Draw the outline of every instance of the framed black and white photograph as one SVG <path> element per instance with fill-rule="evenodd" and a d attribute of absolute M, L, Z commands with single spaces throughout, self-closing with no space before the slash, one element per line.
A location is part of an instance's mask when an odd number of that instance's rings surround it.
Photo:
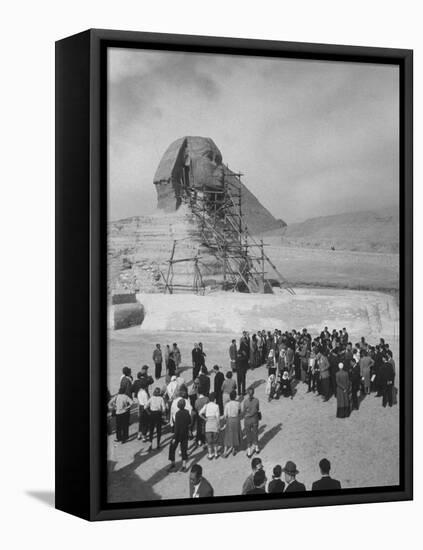
<path fill-rule="evenodd" d="M 56 507 L 91 520 L 176 515 L 412 499 L 412 52 L 408 50 L 93 30 L 56 42 L 56 303 Z"/>

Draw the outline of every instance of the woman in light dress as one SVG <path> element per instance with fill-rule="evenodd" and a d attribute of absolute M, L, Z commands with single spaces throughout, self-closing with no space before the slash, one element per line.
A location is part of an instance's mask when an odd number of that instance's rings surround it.
<path fill-rule="evenodd" d="M 237 394 L 234 389 L 230 394 L 230 400 L 226 404 L 224 410 L 225 427 L 224 432 L 224 458 L 228 457 L 231 451 L 235 457 L 241 443 L 241 425 L 240 421 L 241 413 L 241 409 L 240 402 L 236 400 Z"/>

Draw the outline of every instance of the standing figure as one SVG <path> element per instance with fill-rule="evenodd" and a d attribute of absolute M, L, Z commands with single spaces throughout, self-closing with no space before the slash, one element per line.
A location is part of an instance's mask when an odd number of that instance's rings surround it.
<path fill-rule="evenodd" d="M 120 379 L 120 387 L 128 397 L 132 398 L 132 391 L 133 379 L 130 368 L 126 366 L 124 366 L 122 370 L 122 375 Z"/>
<path fill-rule="evenodd" d="M 165 365 L 166 373 L 168 372 L 169 358 L 171 350 L 169 345 L 166 345 L 165 354 Z"/>
<path fill-rule="evenodd" d="M 237 395 L 235 390 L 233 390 L 230 395 L 230 400 L 226 403 L 224 411 L 225 424 L 224 435 L 224 457 L 226 458 L 232 450 L 234 457 L 240 448 L 241 440 L 241 425 L 240 421 L 241 409 L 240 403 L 236 400 Z"/>
<path fill-rule="evenodd" d="M 228 371 L 226 374 L 226 378 L 222 386 L 222 401 L 224 408 L 227 402 L 229 402 L 230 398 L 230 394 L 234 391 L 236 391 L 236 383 L 234 379 L 233 380 L 233 375 L 232 371 Z"/>
<path fill-rule="evenodd" d="M 246 373 L 248 369 L 248 358 L 245 352 L 240 349 L 238 352 L 237 361 L 237 378 L 238 396 L 245 395 L 246 389 Z"/>
<path fill-rule="evenodd" d="M 383 407 L 386 407 L 388 403 L 391 408 L 393 404 L 393 393 L 395 373 L 393 366 L 388 357 L 384 356 L 383 358 L 383 362 L 380 368 L 379 379 L 380 377 L 380 388 L 383 396 L 382 403 Z"/>
<path fill-rule="evenodd" d="M 200 410 L 200 415 L 205 422 L 205 433 L 208 450 L 208 459 L 210 460 L 214 458 L 217 459 L 219 455 L 218 452 L 218 440 L 220 429 L 220 413 L 218 405 L 215 402 L 215 396 L 213 392 L 209 395 L 209 402 Z"/>
<path fill-rule="evenodd" d="M 116 426 L 116 437 L 115 441 L 125 443 L 128 438 L 129 430 L 130 408 L 133 402 L 131 398 L 125 393 L 125 389 L 122 385 L 119 389 L 118 393 L 109 403 L 109 407 L 115 412 Z"/>
<path fill-rule="evenodd" d="M 137 439 L 146 442 L 146 438 L 149 426 L 149 415 L 147 409 L 147 405 L 149 397 L 146 389 L 140 387 L 136 395 L 135 395 L 137 399 L 139 408 L 139 423 Z"/>
<path fill-rule="evenodd" d="M 206 352 L 205 354 L 202 342 L 199 342 L 199 346 L 201 353 L 201 367 L 205 367 L 206 366 L 205 362 Z"/>
<path fill-rule="evenodd" d="M 258 342 L 256 334 L 253 334 L 250 344 L 250 365 L 252 369 L 254 369 L 259 366 L 260 362 L 259 357 L 258 346 Z"/>
<path fill-rule="evenodd" d="M 366 395 L 370 394 L 371 380 L 371 370 L 374 364 L 373 360 L 366 351 L 362 350 L 360 353 L 360 364 L 359 362 L 361 379 L 364 387 L 364 392 Z"/>
<path fill-rule="evenodd" d="M 308 344 L 306 339 L 303 335 L 303 339 L 299 350 L 300 364 L 301 368 L 300 373 L 300 378 L 302 382 L 306 382 L 306 378 L 308 366 L 308 357 L 309 355 Z"/>
<path fill-rule="evenodd" d="M 312 348 L 308 360 L 308 367 L 307 374 L 308 390 L 306 391 L 311 392 L 312 390 L 314 394 L 316 388 L 314 384 L 313 385 L 314 377 L 314 373 L 316 362 L 316 357 L 315 348 Z"/>
<path fill-rule="evenodd" d="M 175 375 L 176 369 L 175 352 L 173 348 L 169 353 L 167 369 L 167 373 L 168 379 L 170 379 Z"/>
<path fill-rule="evenodd" d="M 247 451 L 247 457 L 250 458 L 254 452 L 259 453 L 260 451 L 258 444 L 258 429 L 261 416 L 260 408 L 258 399 L 254 397 L 254 389 L 250 387 L 247 392 L 248 394 L 246 398 L 243 402 L 243 407 L 244 427 L 246 434 L 248 448 Z"/>
<path fill-rule="evenodd" d="M 153 395 L 148 401 L 146 407 L 150 413 L 150 424 L 149 437 L 150 445 L 148 451 L 151 452 L 153 443 L 154 431 L 156 431 L 157 443 L 157 449 L 160 449 L 161 432 L 162 422 L 162 417 L 165 412 L 165 404 L 163 398 L 161 394 L 160 388 L 155 388 Z"/>
<path fill-rule="evenodd" d="M 189 431 L 191 423 L 191 415 L 185 408 L 186 400 L 181 398 L 178 402 L 178 410 L 175 416 L 174 434 L 169 449 L 169 459 L 171 463 L 168 471 L 174 471 L 175 467 L 175 453 L 179 444 L 180 446 L 182 461 L 181 471 L 186 472 L 186 463 L 188 458 L 187 454 L 189 434 Z"/>
<path fill-rule="evenodd" d="M 155 365 L 155 378 L 156 380 L 160 379 L 162 370 L 162 366 L 163 358 L 161 349 L 160 344 L 156 344 L 156 348 L 153 352 L 153 354 L 152 358 Z"/>
<path fill-rule="evenodd" d="M 177 368 L 179 368 L 182 359 L 180 350 L 177 345 L 177 343 L 173 343 L 173 349 L 172 349 L 175 366 Z"/>
<path fill-rule="evenodd" d="M 320 352 L 318 356 L 319 369 L 320 373 L 320 386 L 321 392 L 325 402 L 329 400 L 330 396 L 330 367 L 329 362 L 326 356 L 321 352 Z"/>
<path fill-rule="evenodd" d="M 286 365 L 289 375 L 291 379 L 294 375 L 294 352 L 293 345 L 295 345 L 291 342 L 287 347 L 286 350 L 285 359 Z"/>
<path fill-rule="evenodd" d="M 223 397 L 222 388 L 225 378 L 222 372 L 220 372 L 218 365 L 214 365 L 213 370 L 215 374 L 214 381 L 214 392 L 216 399 L 216 403 L 218 404 L 221 416 L 223 413 Z"/>
<path fill-rule="evenodd" d="M 201 366 L 201 372 L 198 378 L 199 382 L 199 392 L 206 396 L 208 396 L 210 392 L 210 378 L 208 375 L 207 367 L 203 366 L 202 368 Z"/>
<path fill-rule="evenodd" d="M 275 358 L 274 353 L 275 353 L 273 349 L 272 348 L 269 352 L 267 360 L 268 376 L 275 375 L 276 375 L 276 372 L 277 368 L 275 364 Z"/>
<path fill-rule="evenodd" d="M 192 352 L 192 360 L 193 375 L 192 377 L 194 381 L 198 376 L 199 375 L 202 364 L 202 353 L 198 343 L 195 343 Z"/>
<path fill-rule="evenodd" d="M 336 375 L 337 391 L 336 395 L 337 399 L 337 412 L 336 416 L 339 418 L 344 418 L 350 416 L 350 402 L 349 398 L 350 386 L 350 380 L 347 372 L 344 371 L 344 367 L 343 363 L 338 363 L 339 370 Z"/>
<path fill-rule="evenodd" d="M 207 444 L 206 443 L 205 428 L 205 422 L 200 413 L 203 408 L 209 401 L 208 397 L 199 392 L 194 407 L 193 411 L 196 424 L 196 428 L 195 447 Z"/>
<path fill-rule="evenodd" d="M 359 403 L 358 394 L 360 390 L 361 381 L 360 370 L 360 364 L 356 363 L 355 359 L 352 359 L 349 374 L 351 386 L 351 410 L 359 410 Z"/>
<path fill-rule="evenodd" d="M 231 345 L 229 347 L 230 367 L 233 372 L 237 371 L 236 370 L 237 352 L 236 340 L 232 339 Z"/>

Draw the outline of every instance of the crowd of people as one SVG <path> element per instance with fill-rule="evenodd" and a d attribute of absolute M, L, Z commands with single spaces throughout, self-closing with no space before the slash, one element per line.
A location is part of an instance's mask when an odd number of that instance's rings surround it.
<path fill-rule="evenodd" d="M 191 353 L 192 381 L 185 380 L 186 367 L 182 367 L 182 354 L 177 344 L 167 345 L 164 354 L 159 343 L 153 351 L 154 377 L 150 375 L 148 365 L 143 366 L 134 381 L 129 366 L 123 366 L 118 393 L 109 399 L 109 409 L 116 420 L 116 442 L 125 442 L 129 435 L 130 412 L 135 403 L 138 408 L 138 439 L 149 443 L 148 452 L 153 452 L 154 436 L 157 449 L 161 449 L 162 429 L 170 430 L 172 434 L 169 450 L 169 473 L 176 470 L 175 456 L 178 449 L 182 460 L 181 471 L 187 471 L 189 441 L 193 441 L 190 451 L 203 446 L 209 461 L 235 455 L 241 450 L 243 439 L 247 442 L 247 458 L 260 453 L 258 433 L 261 416 L 260 404 L 255 394 L 254 385 L 247 386 L 247 372 L 263 366 L 267 369 L 266 398 L 270 401 L 286 398 L 294 399 L 297 384 L 305 384 L 308 392 L 321 395 L 325 403 L 334 395 L 337 403 L 336 414 L 337 418 L 346 418 L 355 410 L 359 409 L 361 398 L 373 392 L 382 399 L 382 405 L 391 407 L 396 401 L 395 378 L 395 364 L 390 346 L 382 337 L 377 345 L 369 345 L 364 337 L 353 345 L 345 328 L 330 332 L 326 326 L 320 334 L 313 337 L 307 329 L 287 331 L 259 331 L 251 336 L 245 330 L 238 343 L 234 338 L 228 349 L 229 368 L 224 375 L 220 366 L 214 365 L 210 372 L 206 365 L 206 354 L 201 343 L 195 344 Z M 298 484 L 288 481 L 296 476 L 295 463 L 289 462 L 282 468 L 276 465 L 267 489 L 285 484 L 280 479 L 283 472 L 287 486 L 291 492 Z M 265 492 L 266 480 L 260 467 L 251 490 Z M 165 384 L 159 385 L 165 368 Z"/>
<path fill-rule="evenodd" d="M 251 462 L 251 472 L 243 483 L 241 490 L 242 495 L 278 494 L 287 493 L 303 492 L 307 491 L 305 484 L 297 480 L 297 476 L 299 472 L 296 465 L 293 461 L 287 461 L 284 467 L 277 465 L 273 467 L 271 479 L 268 479 L 264 469 L 262 461 L 259 457 L 254 457 Z M 205 498 L 214 496 L 214 490 L 211 484 L 203 475 L 203 468 L 198 464 L 194 464 L 191 468 L 190 472 L 189 489 L 189 494 L 191 498 Z M 311 491 L 340 490 L 342 487 L 340 482 L 330 476 L 331 464 L 328 459 L 324 458 L 319 461 L 320 478 L 311 484 Z"/>

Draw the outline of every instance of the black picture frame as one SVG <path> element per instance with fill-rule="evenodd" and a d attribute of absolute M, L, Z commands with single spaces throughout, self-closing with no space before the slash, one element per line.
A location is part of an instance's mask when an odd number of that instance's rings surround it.
<path fill-rule="evenodd" d="M 412 372 L 413 296 L 413 208 L 413 54 L 411 50 L 178 35 L 91 29 L 56 42 L 56 450 L 56 508 L 88 520 L 101 520 L 317 506 L 410 500 L 413 494 L 413 376 Z M 343 61 L 399 65 L 400 72 L 400 361 L 403 366 L 400 375 L 400 486 L 385 487 L 287 495 L 283 498 L 223 497 L 199 501 L 179 500 L 110 505 L 106 501 L 106 459 L 105 438 L 107 306 L 107 201 L 106 116 L 107 112 L 106 51 L 111 46 L 117 47 Z"/>

